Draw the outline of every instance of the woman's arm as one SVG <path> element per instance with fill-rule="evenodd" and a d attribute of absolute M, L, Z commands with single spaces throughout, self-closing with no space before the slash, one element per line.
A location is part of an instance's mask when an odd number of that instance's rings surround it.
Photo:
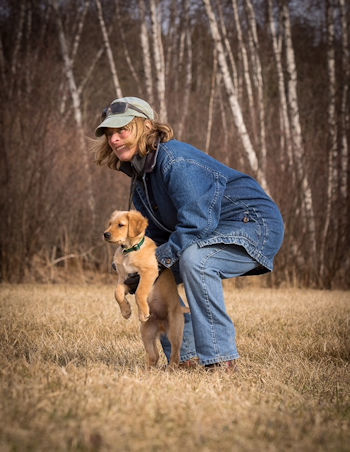
<path fill-rule="evenodd" d="M 215 170 L 195 160 L 179 158 L 178 160 L 173 160 L 162 173 L 164 185 L 168 194 L 177 210 L 177 224 L 174 232 L 170 234 L 168 241 L 157 248 L 156 254 L 159 261 L 167 267 L 171 267 L 175 263 L 186 248 L 199 239 L 205 238 L 209 235 L 216 229 L 220 219 L 221 203 L 226 186 L 226 178 Z"/>

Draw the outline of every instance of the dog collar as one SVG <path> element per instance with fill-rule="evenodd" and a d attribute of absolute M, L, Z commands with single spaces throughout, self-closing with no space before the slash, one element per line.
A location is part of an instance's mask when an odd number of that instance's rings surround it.
<path fill-rule="evenodd" d="M 123 249 L 123 254 L 127 254 L 133 251 L 136 251 L 140 249 L 143 244 L 145 240 L 145 237 L 143 237 L 139 243 L 131 247 L 132 248 Z"/>

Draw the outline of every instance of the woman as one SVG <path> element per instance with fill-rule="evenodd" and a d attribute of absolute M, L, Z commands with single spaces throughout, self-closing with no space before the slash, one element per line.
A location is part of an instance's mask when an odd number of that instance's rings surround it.
<path fill-rule="evenodd" d="M 183 281 L 191 313 L 185 320 L 184 339 L 181 354 L 181 361 L 190 365 L 192 358 L 197 357 L 204 366 L 211 367 L 216 366 L 235 367 L 235 361 L 239 356 L 236 345 L 234 324 L 226 312 L 222 283 L 222 279 L 251 274 L 260 274 L 272 271 L 274 258 L 282 243 L 284 231 L 283 221 L 277 206 L 253 178 L 228 167 L 191 145 L 175 140 L 170 126 L 155 121 L 153 110 L 147 102 L 134 96 L 114 100 L 103 112 L 101 124 L 96 129 L 96 136 L 102 137 L 97 147 L 97 163 L 125 173 L 132 178 L 131 195 L 135 208 L 149 219 L 147 234 L 158 244 L 156 254 L 159 264 L 172 269 L 179 283 Z M 169 359 L 169 344 L 166 338 L 162 338 L 163 349 Z"/>

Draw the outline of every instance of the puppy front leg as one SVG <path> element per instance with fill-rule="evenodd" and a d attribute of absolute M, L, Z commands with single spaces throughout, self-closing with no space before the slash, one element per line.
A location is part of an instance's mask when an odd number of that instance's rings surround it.
<path fill-rule="evenodd" d="M 115 298 L 119 305 L 122 315 L 125 319 L 129 318 L 131 314 L 131 309 L 130 304 L 126 298 L 125 295 L 126 291 L 126 287 L 124 284 L 120 283 L 116 286 L 115 293 Z"/>
<path fill-rule="evenodd" d="M 149 319 L 150 315 L 148 300 L 148 297 L 152 289 L 154 283 L 158 275 L 158 271 L 153 271 L 146 274 L 140 275 L 140 280 L 135 296 L 136 302 L 138 307 L 139 315 L 139 319 L 141 322 L 145 322 Z"/>

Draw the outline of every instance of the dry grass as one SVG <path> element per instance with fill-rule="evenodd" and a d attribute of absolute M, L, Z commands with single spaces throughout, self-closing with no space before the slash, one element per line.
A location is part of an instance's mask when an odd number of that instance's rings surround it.
<path fill-rule="evenodd" d="M 326 292 L 306 290 L 233 289 L 226 285 L 228 307 L 236 322 L 239 348 L 242 356 L 239 375 L 231 375 L 219 371 L 209 374 L 201 370 L 168 372 L 160 369 L 149 372 L 144 369 L 144 356 L 135 315 L 128 321 L 123 320 L 113 300 L 111 286 L 46 286 L 30 285 L 14 286 L 2 285 L 0 289 L 1 304 L 0 393 L 0 451 L 65 451 L 69 450 L 94 451 L 261 451 L 350 451 L 349 368 L 349 324 L 350 302 L 349 292 Z"/>

